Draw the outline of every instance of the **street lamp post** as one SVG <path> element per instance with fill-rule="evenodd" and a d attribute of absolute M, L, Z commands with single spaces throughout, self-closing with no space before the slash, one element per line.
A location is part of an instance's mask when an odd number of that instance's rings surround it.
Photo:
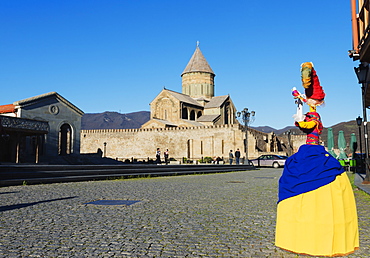
<path fill-rule="evenodd" d="M 104 159 L 106 156 L 106 147 L 107 143 L 105 141 L 104 143 Z"/>
<path fill-rule="evenodd" d="M 359 115 L 356 119 L 356 122 L 358 126 L 359 131 L 359 135 L 360 151 L 360 157 L 359 155 L 360 159 L 358 161 L 359 164 L 357 166 L 359 169 L 359 171 L 363 171 L 363 167 L 362 154 L 362 138 L 361 131 L 362 119 Z"/>
<path fill-rule="evenodd" d="M 367 123 L 366 102 L 366 89 L 369 82 L 369 78 L 368 77 L 370 73 L 368 72 L 369 70 L 369 65 L 366 63 L 362 63 L 358 66 L 360 67 L 355 67 L 355 72 L 358 78 L 358 83 L 362 85 L 361 88 L 362 97 L 363 119 L 364 136 L 365 152 L 365 169 L 366 175 L 364 181 L 363 179 L 363 183 L 370 183 L 369 156 L 368 134 L 367 127 Z"/>
<path fill-rule="evenodd" d="M 249 164 L 248 155 L 248 127 L 255 119 L 255 111 L 248 112 L 248 108 L 244 108 L 241 112 L 237 112 L 237 119 L 238 119 L 243 123 L 245 132 L 245 142 L 244 140 L 245 157 L 244 164 Z"/>
<path fill-rule="evenodd" d="M 360 149 L 360 153 L 362 153 L 362 136 L 361 131 L 362 119 L 359 115 L 356 119 L 356 122 L 358 126 L 359 130 L 359 135 Z"/>

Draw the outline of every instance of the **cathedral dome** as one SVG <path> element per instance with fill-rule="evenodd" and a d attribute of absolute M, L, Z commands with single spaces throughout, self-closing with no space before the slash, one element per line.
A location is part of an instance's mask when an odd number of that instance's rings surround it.
<path fill-rule="evenodd" d="M 215 76 L 214 72 L 213 71 L 203 55 L 198 45 L 197 45 L 196 49 L 189 62 L 181 75 L 182 77 L 185 73 L 200 72 L 210 73 L 213 74 Z"/>

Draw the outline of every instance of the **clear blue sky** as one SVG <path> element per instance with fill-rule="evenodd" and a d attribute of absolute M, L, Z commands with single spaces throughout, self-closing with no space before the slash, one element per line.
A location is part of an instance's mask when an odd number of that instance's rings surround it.
<path fill-rule="evenodd" d="M 200 48 L 215 74 L 215 96 L 230 95 L 238 111 L 246 107 L 256 112 L 256 119 L 252 126 L 268 125 L 277 129 L 293 124 L 292 116 L 296 108 L 290 91 L 293 86 L 303 92 L 300 79 L 300 64 L 307 61 L 313 62 L 326 95 L 326 106 L 318 109 L 325 127 L 351 120 L 362 114 L 360 86 L 352 67 L 359 65 L 348 57 L 347 51 L 352 48 L 350 1 L 314 0 L 309 2 L 292 0 L 283 1 L 207 0 L 111 0 L 107 1 L 89 0 L 1 0 L 0 5 L 0 104 L 6 104 L 55 90 L 86 113 L 97 113 L 108 111 L 126 113 L 151 110 L 149 104 L 164 87 L 181 93 L 181 74 L 195 50 L 196 42 L 200 40 Z"/>

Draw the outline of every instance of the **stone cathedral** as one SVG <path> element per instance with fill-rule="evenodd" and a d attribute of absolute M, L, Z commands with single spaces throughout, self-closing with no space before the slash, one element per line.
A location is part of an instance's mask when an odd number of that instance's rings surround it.
<path fill-rule="evenodd" d="M 201 52 L 198 45 L 188 64 L 182 74 L 182 93 L 178 93 L 170 90 L 165 89 L 150 103 L 151 111 L 151 120 L 144 124 L 141 128 L 150 128 L 183 127 L 224 125 L 231 124 L 238 124 L 235 118 L 236 112 L 235 106 L 228 95 L 214 97 L 215 89 L 214 80 L 215 74 Z"/>
<path fill-rule="evenodd" d="M 137 129 L 115 129 L 81 130 L 81 153 L 94 153 L 104 151 L 104 156 L 120 160 L 131 159 L 143 160 L 154 159 L 156 149 L 159 148 L 163 151 L 168 149 L 171 157 L 179 161 L 185 158 L 189 160 L 198 160 L 204 157 L 222 157 L 227 158 L 230 150 L 240 149 L 241 153 L 245 155 L 246 149 L 244 128 L 236 119 L 236 109 L 229 95 L 219 96 L 214 96 L 215 88 L 215 74 L 208 63 L 197 44 L 196 49 L 181 75 L 182 79 L 182 93 L 177 92 L 164 88 L 154 99 L 150 104 L 150 120 Z M 258 131 L 248 128 L 248 155 L 251 159 L 265 153 L 278 152 L 278 146 L 275 135 Z"/>

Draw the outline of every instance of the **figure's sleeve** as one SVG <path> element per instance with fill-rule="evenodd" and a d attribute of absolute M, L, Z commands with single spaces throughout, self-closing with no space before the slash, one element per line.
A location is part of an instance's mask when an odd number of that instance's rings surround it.
<path fill-rule="evenodd" d="M 295 122 L 297 123 L 295 124 L 301 128 L 307 129 L 311 129 L 315 127 L 317 125 L 316 121 L 310 121 L 308 122 L 302 121 L 298 122 Z"/>

